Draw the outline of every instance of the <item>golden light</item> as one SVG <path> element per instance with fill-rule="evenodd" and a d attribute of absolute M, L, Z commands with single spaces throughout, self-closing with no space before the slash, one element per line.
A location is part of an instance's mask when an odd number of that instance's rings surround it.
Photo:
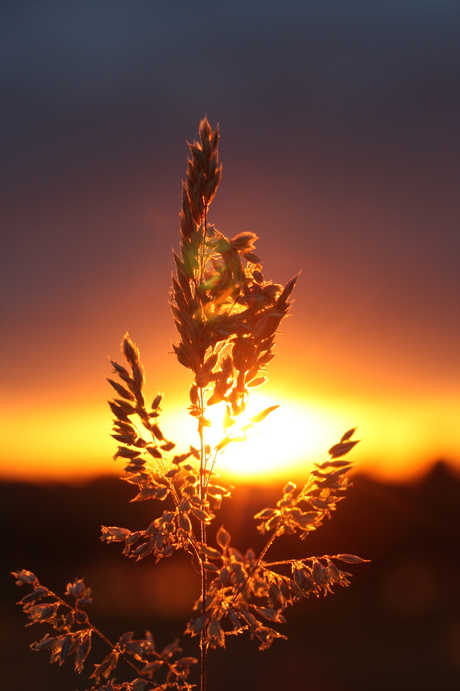
<path fill-rule="evenodd" d="M 438 457 L 458 464 L 460 444 L 456 424 L 460 415 L 460 400 L 446 394 L 428 399 L 412 396 L 405 398 L 371 400 L 367 398 L 325 400 L 318 398 L 307 398 L 298 392 L 272 389 L 270 395 L 252 394 L 247 413 L 249 418 L 270 406 L 280 404 L 268 417 L 249 431 L 246 441 L 232 443 L 219 454 L 215 471 L 233 484 L 244 482 L 259 484 L 290 480 L 301 481 L 306 478 L 313 462 L 323 460 L 329 448 L 351 427 L 359 426 L 355 437 L 362 440 L 353 452 L 359 470 L 390 481 L 403 481 L 423 474 Z M 110 436 L 111 416 L 102 391 L 95 391 L 91 398 L 98 403 L 88 405 L 87 400 L 75 399 L 70 404 L 66 392 L 50 392 L 46 398 L 39 392 L 9 391 L 0 404 L 0 414 L 5 432 L 1 443 L 0 477 L 31 481 L 79 481 L 104 474 L 123 475 L 123 462 L 112 460 L 117 445 Z M 199 445 L 196 422 L 187 412 L 188 400 L 166 396 L 161 426 L 166 437 L 177 443 L 177 453 L 183 453 L 192 444 Z M 213 425 L 208 434 L 208 443 L 217 443 L 224 436 L 222 406 L 213 406 L 209 410 Z M 30 413 L 25 417 L 24 400 Z"/>
<path fill-rule="evenodd" d="M 307 477 L 313 462 L 323 460 L 327 454 L 327 450 L 336 439 L 331 433 L 340 428 L 338 416 L 312 403 L 291 399 L 285 400 L 262 421 L 253 425 L 248 431 L 244 429 L 253 417 L 266 408 L 280 404 L 272 399 L 257 393 L 253 393 L 244 414 L 240 415 L 236 425 L 228 430 L 233 436 L 242 440 L 229 443 L 218 455 L 214 470 L 226 479 L 261 483 L 266 484 L 277 478 L 285 478 L 287 472 L 300 477 Z M 208 408 L 207 416 L 212 426 L 206 430 L 206 441 L 213 447 L 227 435 L 222 424 L 225 410 L 222 403 Z M 194 432 L 193 425 L 172 425 L 181 430 L 181 441 Z"/>
<path fill-rule="evenodd" d="M 110 415 L 104 400 L 97 406 L 84 405 L 80 401 L 70 404 L 63 398 L 51 396 L 43 397 L 38 393 L 21 396 L 19 391 L 16 396 L 11 395 L 9 401 L 9 409 L 0 409 L 6 432 L 2 444 L 1 475 L 30 482 L 64 481 L 77 482 L 97 475 L 115 473 L 120 474 L 121 468 L 111 460 L 116 448 L 109 435 L 110 425 Z M 29 409 L 33 412 L 27 416 L 23 415 L 25 399 Z"/>

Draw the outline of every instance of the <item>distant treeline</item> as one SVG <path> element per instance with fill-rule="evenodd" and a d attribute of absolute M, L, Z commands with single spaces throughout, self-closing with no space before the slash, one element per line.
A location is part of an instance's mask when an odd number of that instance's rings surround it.
<path fill-rule="evenodd" d="M 300 557 L 341 552 L 357 554 L 373 561 L 353 568 L 352 585 L 319 602 L 315 597 L 304 601 L 290 612 L 290 622 L 286 627 L 289 645 L 278 640 L 267 654 L 234 638 L 228 656 L 217 651 L 211 656 L 210 689 L 218 683 L 219 691 L 256 689 L 288 688 L 293 691 L 320 688 L 324 691 L 399 691 L 405 689 L 454 691 L 460 687 L 460 478 L 444 462 L 437 462 L 422 480 L 408 485 L 380 483 L 357 473 L 352 479 L 354 487 L 337 509 L 336 516 L 297 547 Z M 0 574 L 0 665 L 3 688 L 29 691 L 31 677 L 35 691 L 86 689 L 87 684 L 69 669 L 48 665 L 45 656 L 27 650 L 35 632 L 24 628 L 23 614 L 13 603 L 22 596 L 8 572 L 25 568 L 37 574 L 42 582 L 62 594 L 68 581 L 82 576 L 93 590 L 92 618 L 114 637 L 134 628 L 140 637 L 148 627 L 162 646 L 177 634 L 179 619 L 185 625 L 194 596 L 198 597 L 198 580 L 182 557 L 173 557 L 154 569 L 147 559 L 139 563 L 122 556 L 119 544 L 106 545 L 99 541 L 100 525 L 143 529 L 155 516 L 152 501 L 129 503 L 135 488 L 114 478 L 100 478 L 82 486 L 0 483 L 0 512 L 2 531 L 2 568 Z M 234 490 L 234 501 L 222 505 L 221 516 L 238 546 L 259 548 L 263 541 L 256 531 L 253 514 L 277 501 L 280 488 L 244 486 Z M 270 558 L 283 559 L 284 551 L 292 557 L 293 545 L 286 536 Z M 187 653 L 193 652 L 195 640 L 181 638 Z M 165 618 L 168 611 L 176 621 Z"/>

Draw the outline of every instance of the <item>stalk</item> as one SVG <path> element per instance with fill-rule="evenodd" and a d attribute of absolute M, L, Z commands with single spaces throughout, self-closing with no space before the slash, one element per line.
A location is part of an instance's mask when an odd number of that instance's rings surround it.
<path fill-rule="evenodd" d="M 178 639 L 158 653 L 149 631 L 144 639 L 134 641 L 132 632 L 123 633 L 115 645 L 90 622 L 84 608 L 91 603 L 91 591 L 80 578 L 68 584 L 66 593 L 77 599 L 73 608 L 40 584 L 35 574 L 24 569 L 13 573 L 18 585 L 30 585 L 34 590 L 19 601 L 32 624 L 49 624 L 55 633 L 31 644 L 32 649 L 51 651 L 51 662 L 63 663 L 66 658 L 75 655 L 75 670 L 80 672 L 90 651 L 92 632 L 102 639 L 111 650 L 91 674 L 97 688 L 118 691 L 150 688 L 189 691 L 196 686 L 188 681 L 192 666 L 200 662 L 199 691 L 206 691 L 208 649 L 225 646 L 226 636 L 248 632 L 264 651 L 278 638 L 287 638 L 272 627 L 285 622 L 282 612 L 299 598 L 330 593 L 336 585 L 349 586 L 349 573 L 340 569 L 340 563 L 353 564 L 367 561 L 353 554 L 310 556 L 267 563 L 263 561 L 275 540 L 284 533 L 306 535 L 329 517 L 349 485 L 346 475 L 353 465 L 342 458 L 356 445 L 351 428 L 329 449 L 326 461 L 316 464 L 310 479 L 298 493 L 295 483 L 286 483 L 275 509 L 267 507 L 254 516 L 262 533 L 272 532 L 257 560 L 250 549 L 245 555 L 231 545 L 231 535 L 222 525 L 215 536 L 218 549 L 207 544 L 207 528 L 224 497 L 230 496 L 232 490 L 210 480 L 217 457 L 231 442 L 239 440 L 230 428 L 245 408 L 249 389 L 264 383 L 266 364 L 272 359 L 278 326 L 290 309 L 290 295 L 296 282 L 296 276 L 283 286 L 264 279 L 261 261 L 254 252 L 257 236 L 248 230 L 227 238 L 208 222 L 208 208 L 219 185 L 222 169 L 217 160 L 218 128 L 213 131 L 205 117 L 199 128 L 200 141 L 189 145 L 191 154 L 182 196 L 180 256 L 174 253 L 176 268 L 171 295 L 171 305 L 180 340 L 172 346 L 180 363 L 195 374 L 189 393 L 191 404 L 189 411 L 198 425 L 199 450 L 192 446 L 184 454 L 173 451 L 175 444 L 165 438 L 159 426 L 161 394 L 157 395 L 148 409 L 143 395 L 144 373 L 137 347 L 126 333 L 121 348 L 129 369 L 111 360 L 119 381 L 108 380 L 118 397 L 108 402 L 114 415 L 113 433 L 119 445 L 115 457 L 124 459 L 126 480 L 140 489 L 132 501 L 157 500 L 168 504 L 144 531 L 102 525 L 102 541 L 124 543 L 123 554 L 139 560 L 151 555 L 158 561 L 182 549 L 192 555 L 192 565 L 199 561 L 201 600 L 198 615 L 188 622 L 186 633 L 199 637 L 200 656 L 173 658 L 182 653 Z M 224 437 L 211 449 L 206 443 L 207 411 L 210 406 L 224 402 L 226 410 Z M 137 677 L 131 682 L 116 684 L 115 671 L 120 658 L 124 658 Z M 277 406 L 269 406 L 250 419 L 248 428 L 263 421 Z M 292 577 L 271 569 L 278 566 L 291 566 Z M 144 439 L 142 427 L 150 431 L 151 441 Z M 193 455 L 193 465 L 186 462 Z"/>
<path fill-rule="evenodd" d="M 199 421 L 200 451 L 200 482 L 199 486 L 200 494 L 200 499 L 204 502 L 206 495 L 206 447 L 204 431 L 204 393 L 203 388 L 199 388 L 199 403 L 202 412 Z M 207 655 L 206 630 L 204 626 L 200 633 L 200 691 L 206 691 L 207 669 Z M 200 559 L 201 603 L 202 601 L 201 614 L 204 619 L 206 613 L 207 581 L 207 576 L 202 557 Z M 202 544 L 207 544 L 207 534 L 205 521 L 200 521 L 200 539 Z"/>

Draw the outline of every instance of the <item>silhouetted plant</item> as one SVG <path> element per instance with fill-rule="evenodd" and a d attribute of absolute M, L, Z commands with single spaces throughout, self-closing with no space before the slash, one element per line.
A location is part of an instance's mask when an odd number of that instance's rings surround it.
<path fill-rule="evenodd" d="M 350 574 L 340 565 L 365 561 L 349 553 L 269 562 L 266 555 L 277 538 L 294 533 L 303 539 L 329 518 L 350 485 L 347 475 L 352 463 L 343 458 L 355 445 L 352 428 L 329 451 L 326 460 L 316 464 L 305 485 L 299 489 L 291 482 L 285 484 L 275 507 L 264 508 L 256 514 L 257 528 L 268 540 L 258 556 L 251 548 L 242 553 L 231 544 L 231 536 L 223 526 L 218 529 L 214 547 L 208 541 L 207 528 L 214 520 L 222 500 L 231 496 L 231 489 L 217 482 L 215 469 L 222 452 L 279 406 L 268 407 L 252 417 L 240 430 L 235 421 L 245 410 L 251 389 L 263 384 L 280 322 L 288 313 L 296 276 L 284 286 L 265 280 L 255 246 L 257 235 L 245 231 L 229 239 L 208 222 L 208 210 L 223 174 L 217 151 L 219 132 L 204 119 L 199 126 L 200 141 L 189 145 L 191 155 L 182 194 L 180 254 L 174 254 L 175 274 L 172 279 L 171 306 L 180 340 L 173 348 L 179 362 L 193 373 L 189 412 L 197 421 L 197 444 L 178 454 L 175 443 L 165 438 L 160 426 L 162 395 L 157 395 L 149 407 L 144 398 L 144 372 L 138 350 L 127 334 L 121 343 L 125 366 L 111 360 L 117 380 L 107 379 L 118 396 L 109 403 L 114 416 L 113 435 L 119 446 L 114 457 L 125 460 L 125 480 L 139 489 L 132 501 L 157 500 L 166 506 L 145 530 L 135 531 L 119 527 L 102 527 L 102 541 L 123 543 L 123 554 L 138 560 L 151 556 L 158 562 L 184 549 L 199 568 L 202 588 L 185 632 L 200 639 L 200 691 L 205 691 L 207 654 L 210 648 L 225 647 L 226 637 L 246 632 L 266 650 L 276 638 L 287 638 L 274 627 L 285 622 L 284 610 L 302 598 L 329 594 L 335 586 L 348 586 Z M 18 585 L 31 585 L 34 590 L 19 601 L 31 624 L 48 623 L 54 631 L 31 645 L 32 650 L 49 650 L 52 661 L 60 664 L 73 655 L 76 672 L 82 672 L 95 634 L 108 645 L 109 653 L 94 669 L 92 691 L 145 691 L 149 689 L 191 689 L 190 668 L 199 661 L 192 657 L 183 657 L 177 640 L 158 653 L 151 633 L 138 640 L 126 632 L 114 644 L 91 623 L 85 610 L 91 603 L 91 591 L 80 578 L 67 585 L 68 602 L 41 585 L 37 577 L 27 570 L 14 572 Z M 208 408 L 216 404 L 225 408 L 222 439 L 213 446 L 207 444 Z M 135 677 L 132 682 L 116 683 L 115 671 L 120 658 L 128 662 Z"/>

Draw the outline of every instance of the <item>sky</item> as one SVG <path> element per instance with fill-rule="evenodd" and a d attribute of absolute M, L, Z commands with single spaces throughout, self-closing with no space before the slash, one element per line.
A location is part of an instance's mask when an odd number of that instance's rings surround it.
<path fill-rule="evenodd" d="M 222 472 L 238 471 L 261 481 L 286 471 L 299 475 L 349 428 L 357 426 L 361 442 L 354 453 L 362 471 L 396 481 L 420 475 L 435 459 L 444 458 L 460 469 L 459 260 L 460 176 L 460 5 L 455 1 L 289 0 L 177 0 L 16 2 L 0 4 L 0 110 L 2 239 L 1 244 L 1 423 L 0 477 L 31 480 L 68 479 L 122 471 L 112 460 L 107 377 L 112 373 L 106 356 L 118 358 L 121 338 L 128 331 L 141 350 L 151 396 L 164 392 L 164 425 L 170 437 L 187 446 L 194 431 L 186 412 L 190 375 L 170 354 L 175 335 L 168 304 L 173 247 L 178 248 L 178 212 L 188 150 L 203 116 L 220 125 L 223 178 L 209 218 L 227 237 L 243 231 L 256 232 L 266 277 L 282 283 L 301 271 L 291 317 L 284 323 L 267 384 L 256 392 L 255 407 L 281 403 L 246 451 L 235 448 Z"/>

